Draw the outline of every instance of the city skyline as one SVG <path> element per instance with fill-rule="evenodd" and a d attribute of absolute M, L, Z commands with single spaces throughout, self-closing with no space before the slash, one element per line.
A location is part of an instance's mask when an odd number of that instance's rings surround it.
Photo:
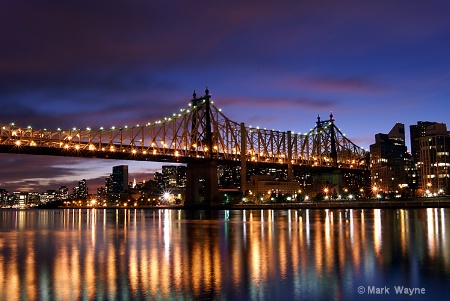
<path fill-rule="evenodd" d="M 4 1 L 0 5 L 0 12 L 4 25 L 0 30 L 0 37 L 5 46 L 0 49 L 0 68 L 2 109 L 0 113 L 0 124 L 13 122 L 26 126 L 53 128 L 116 126 L 142 124 L 160 119 L 186 107 L 194 90 L 201 96 L 207 85 L 215 103 L 230 119 L 250 125 L 285 131 L 306 132 L 314 126 L 318 113 L 324 120 L 333 111 L 338 126 L 353 142 L 367 149 L 375 140 L 375 134 L 386 132 L 397 122 L 405 123 L 409 151 L 409 126 L 421 120 L 448 123 L 450 68 L 450 4 L 443 1 L 398 1 L 361 3 L 352 1 L 284 2 L 233 3 L 229 2 L 164 3 L 156 4 L 140 2 L 124 3 L 120 1 L 93 2 L 81 1 L 62 3 L 57 1 L 23 2 L 28 4 Z M 39 191 L 46 187 L 71 186 L 83 177 L 94 186 L 100 183 L 114 165 L 127 164 L 136 176 L 146 178 L 160 168 L 160 163 L 49 157 L 0 154 L 0 188 Z"/>

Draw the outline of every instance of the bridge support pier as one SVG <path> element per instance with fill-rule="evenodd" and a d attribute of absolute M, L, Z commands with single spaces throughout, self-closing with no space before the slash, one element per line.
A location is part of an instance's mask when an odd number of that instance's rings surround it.
<path fill-rule="evenodd" d="M 218 203 L 219 199 L 218 179 L 217 172 L 217 162 L 212 160 L 208 161 L 195 163 L 189 163 L 187 166 L 186 177 L 187 175 L 185 206 L 210 206 Z"/>

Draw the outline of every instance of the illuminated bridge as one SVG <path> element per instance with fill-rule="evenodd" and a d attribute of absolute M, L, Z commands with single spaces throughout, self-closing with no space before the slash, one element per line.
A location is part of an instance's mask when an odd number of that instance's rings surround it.
<path fill-rule="evenodd" d="M 318 116 L 315 128 L 306 133 L 286 132 L 249 127 L 242 123 L 235 122 L 226 117 L 213 103 L 207 88 L 204 96 L 199 97 L 194 93 L 188 107 L 180 110 L 167 118 L 143 125 L 119 128 L 81 129 L 38 129 L 12 124 L 0 125 L 0 152 L 30 154 L 147 161 L 188 163 L 188 187 L 192 187 L 193 191 L 187 194 L 186 199 L 198 199 L 196 184 L 201 177 L 206 181 L 206 199 L 213 200 L 217 194 L 217 164 L 236 164 L 241 166 L 241 173 L 245 175 L 248 162 L 263 164 L 282 164 L 288 166 L 289 180 L 292 180 L 292 166 L 319 166 L 337 169 L 365 169 L 366 151 L 353 143 L 335 126 L 332 113 L 329 120 L 321 120 Z M 244 189 L 246 176 L 243 181 L 241 189 Z"/>

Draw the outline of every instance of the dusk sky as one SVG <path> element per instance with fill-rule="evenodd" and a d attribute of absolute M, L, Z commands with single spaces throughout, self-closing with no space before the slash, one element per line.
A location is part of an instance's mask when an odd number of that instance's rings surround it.
<path fill-rule="evenodd" d="M 409 140 L 409 126 L 420 120 L 450 123 L 450 0 L 286 1 L 130 1 L 120 0 L 98 1 L 93 0 L 37 1 L 0 0 L 0 124 L 14 123 L 37 128 L 107 127 L 142 124 L 160 119 L 186 107 L 195 89 L 200 96 L 208 86 L 215 104 L 228 117 L 237 122 L 284 131 L 307 132 L 313 127 L 318 114 L 325 120 L 333 112 L 337 126 L 357 145 L 368 149 L 376 133 L 387 133 L 397 121 L 404 123 Z M 91 191 L 102 184 L 114 165 L 129 164 L 130 181 L 148 179 L 162 164 L 156 163 L 5 154 L 0 154 L 0 189 L 43 192 L 66 184 L 70 189 L 81 179 L 86 178 Z"/>

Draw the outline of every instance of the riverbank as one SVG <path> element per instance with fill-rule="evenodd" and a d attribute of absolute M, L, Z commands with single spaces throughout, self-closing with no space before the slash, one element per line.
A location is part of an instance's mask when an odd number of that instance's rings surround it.
<path fill-rule="evenodd" d="M 269 204 L 238 204 L 230 206 L 230 209 L 391 209 L 414 208 L 450 208 L 450 198 L 434 199 L 424 199 L 399 200 L 385 201 L 370 200 L 366 201 L 341 201 L 313 202 Z"/>
<path fill-rule="evenodd" d="M 77 209 L 91 209 L 95 208 L 100 209 L 172 209 L 195 210 L 243 210 L 250 209 L 248 210 L 281 209 L 391 209 L 414 208 L 450 208 L 450 197 L 441 197 L 439 198 L 417 198 L 411 199 L 379 200 L 347 201 L 326 201 L 310 202 L 288 203 L 245 204 L 234 204 L 222 205 L 220 204 L 208 206 L 202 205 L 194 206 L 172 205 L 144 206 L 105 207 L 75 206 L 58 206 L 58 208 Z"/>

